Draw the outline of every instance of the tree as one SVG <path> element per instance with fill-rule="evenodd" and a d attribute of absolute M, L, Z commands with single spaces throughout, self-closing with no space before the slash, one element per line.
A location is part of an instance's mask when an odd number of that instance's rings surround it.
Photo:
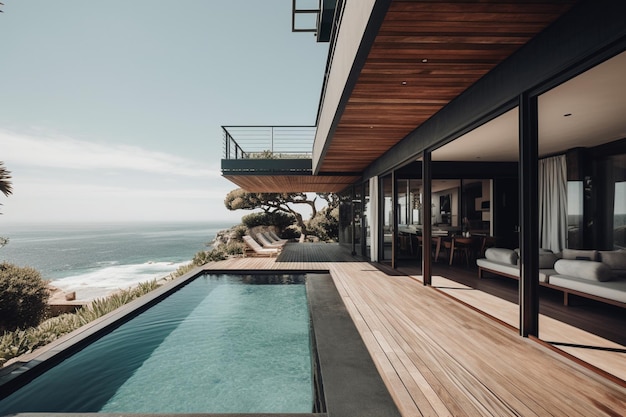
<path fill-rule="evenodd" d="M 10 172 L 4 167 L 4 163 L 0 160 L 0 190 L 7 198 L 12 192 L 12 185 L 10 181 L 11 177 Z"/>
<path fill-rule="evenodd" d="M 0 160 L 0 190 L 7 198 L 12 192 L 12 185 L 10 181 L 11 177 L 10 172 L 4 167 L 4 163 Z M 0 249 L 8 243 L 8 238 L 0 237 Z"/>
<path fill-rule="evenodd" d="M 301 213 L 296 210 L 293 206 L 302 205 L 307 205 L 311 210 L 311 216 L 309 221 L 318 215 L 316 204 L 317 196 L 328 202 L 330 211 L 339 205 L 339 199 L 337 195 L 330 193 L 318 193 L 316 197 L 311 200 L 306 193 L 252 193 L 239 188 L 228 193 L 225 199 L 225 205 L 228 210 L 237 210 L 241 209 L 246 210 L 262 209 L 266 213 L 284 212 L 293 215 L 302 234 L 307 235 L 309 231 Z"/>

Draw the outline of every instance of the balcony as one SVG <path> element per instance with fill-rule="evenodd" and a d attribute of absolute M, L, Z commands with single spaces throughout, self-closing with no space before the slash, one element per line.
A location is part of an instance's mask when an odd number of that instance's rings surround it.
<path fill-rule="evenodd" d="M 316 126 L 223 126 L 223 158 L 221 162 L 222 176 L 240 187 L 252 192 L 340 192 L 359 178 L 359 174 L 334 174 L 312 175 L 312 148 L 316 130 Z"/>
<path fill-rule="evenodd" d="M 222 126 L 223 132 L 223 148 L 222 171 L 223 176 L 237 175 L 311 175 L 312 169 L 311 157 L 312 145 L 315 133 L 315 126 Z"/>

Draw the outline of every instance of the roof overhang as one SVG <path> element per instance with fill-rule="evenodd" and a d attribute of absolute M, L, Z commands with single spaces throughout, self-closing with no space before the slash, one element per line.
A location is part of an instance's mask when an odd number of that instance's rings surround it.
<path fill-rule="evenodd" d="M 376 1 L 369 0 L 361 2 L 348 2 L 344 11 L 323 95 L 313 153 L 313 174 L 344 171 L 362 172 L 371 164 L 525 44 L 570 9 L 574 1 L 515 2 L 505 1 L 473 2 L 382 0 Z M 355 28 L 360 28 L 360 33 L 355 33 Z M 345 57 L 353 57 L 347 63 Z"/>

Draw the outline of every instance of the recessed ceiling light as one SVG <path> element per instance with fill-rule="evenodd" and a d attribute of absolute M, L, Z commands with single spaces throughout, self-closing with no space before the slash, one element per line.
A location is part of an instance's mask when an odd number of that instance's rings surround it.
<path fill-rule="evenodd" d="M 403 85 L 407 85 L 407 82 L 406 81 L 402 81 L 401 84 Z"/>
<path fill-rule="evenodd" d="M 424 60 L 423 58 L 421 62 L 423 63 L 427 63 L 428 61 L 428 59 L 424 58 Z"/>
<path fill-rule="evenodd" d="M 564 114 L 564 117 L 568 117 L 572 116 L 572 113 L 568 113 Z"/>

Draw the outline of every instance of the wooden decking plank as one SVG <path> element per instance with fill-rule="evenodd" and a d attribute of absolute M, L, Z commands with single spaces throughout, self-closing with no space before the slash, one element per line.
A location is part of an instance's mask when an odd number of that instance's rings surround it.
<path fill-rule="evenodd" d="M 400 365 L 406 368 L 413 379 L 409 384 L 406 380 L 405 385 L 410 392 L 417 397 L 415 401 L 420 409 L 427 415 L 435 415 L 458 414 L 462 409 L 455 410 L 454 407 L 450 410 L 441 400 L 434 390 L 430 386 L 424 391 L 424 385 L 414 378 L 417 373 L 423 380 L 423 376 L 412 361 L 409 366 L 405 359 Z M 359 302 L 359 311 L 367 310 L 371 310 L 370 305 L 375 305 L 363 301 L 360 296 L 356 293 L 356 286 L 352 285 L 350 286 L 352 297 Z M 371 312 L 368 316 L 373 323 L 375 323 L 377 328 L 384 329 L 388 334 L 388 330 L 377 317 L 376 312 Z M 388 335 L 389 340 L 393 340 L 392 336 Z M 403 351 L 403 356 L 409 359 Z M 433 414 L 436 409 L 438 414 Z M 396 356 L 394 359 L 401 359 Z M 465 408 L 466 413 L 469 408 Z"/>
<path fill-rule="evenodd" d="M 583 346 L 579 348 L 557 344 L 556 347 L 592 365 L 604 370 L 626 381 L 626 346 L 610 341 L 580 329 L 544 315 L 539 315 L 539 322 L 540 338 L 545 341 Z M 452 285 L 463 286 L 455 282 L 441 277 L 436 277 L 433 281 L 433 285 L 440 288 L 440 290 L 468 304 L 475 306 L 490 315 L 505 322 L 513 327 L 517 327 L 519 322 L 519 309 L 516 304 L 468 287 L 457 292 Z"/>
<path fill-rule="evenodd" d="M 461 320 L 467 320 L 458 324 L 467 329 L 463 334 L 463 337 L 449 337 L 449 332 L 442 326 L 432 326 L 433 339 L 440 343 L 455 361 L 459 361 L 461 366 L 480 371 L 480 375 L 476 375 L 485 386 L 492 387 L 491 391 L 513 410 L 521 415 L 527 415 L 530 411 L 529 406 L 537 403 L 533 400 L 538 396 L 542 395 L 541 391 L 533 390 L 538 384 L 522 384 L 527 379 L 524 373 L 515 372 L 518 368 L 509 365 L 517 360 L 523 361 L 528 359 L 522 356 L 516 359 L 514 354 L 527 352 L 516 338 L 512 338 L 510 331 L 479 315 L 471 314 L 461 316 Z M 505 348 L 509 355 L 503 358 L 486 355 L 480 349 L 480 340 L 489 340 L 494 343 Z M 568 410 L 568 403 L 563 403 L 552 409 L 551 413 L 557 415 L 564 412 L 568 415 L 585 415 L 576 409 Z M 539 415 L 545 415 L 550 411 L 542 407 L 533 406 L 533 412 Z M 520 384 L 525 389 L 519 390 Z M 472 334 L 478 332 L 478 337 Z"/>
<path fill-rule="evenodd" d="M 381 327 L 377 321 L 373 312 L 357 300 L 351 292 L 350 288 L 346 287 L 342 279 L 346 278 L 346 271 L 338 266 L 332 269 L 333 276 L 338 284 L 337 286 L 343 286 L 348 295 L 351 307 L 351 317 L 359 316 L 363 318 L 363 322 L 368 327 L 368 340 L 371 342 L 366 344 L 371 355 L 380 359 L 384 354 L 384 362 L 390 366 L 384 367 L 382 375 L 384 380 L 388 387 L 394 387 L 391 391 L 395 401 L 397 402 L 398 407 L 403 415 L 434 415 L 434 411 L 430 407 L 425 405 L 423 396 L 416 397 L 416 393 L 407 382 L 407 371 L 403 366 L 399 366 L 399 361 L 392 348 L 380 331 Z M 394 396 L 394 390 L 398 397 Z"/>
<path fill-rule="evenodd" d="M 430 383 L 437 386 L 440 382 L 451 390 L 445 405 L 450 408 L 449 412 L 453 415 L 465 414 L 470 415 L 504 415 L 502 407 L 496 406 L 492 406 L 490 411 L 485 407 L 485 403 L 493 404 L 498 402 L 493 399 L 481 398 L 481 401 L 476 400 L 474 395 L 468 396 L 467 387 L 475 385 L 476 381 L 470 383 L 458 381 L 468 378 L 467 374 L 463 369 L 456 366 L 451 369 L 449 360 L 442 360 L 442 351 L 437 351 L 437 347 L 422 337 L 421 340 L 413 340 L 414 344 L 420 347 L 420 352 L 412 351 L 426 360 L 421 362 L 423 366 L 419 368 L 421 369 L 433 367 L 438 369 L 438 378 L 434 381 L 431 379 Z M 402 338 L 401 331 L 405 334 L 414 333 L 414 329 L 405 328 L 395 332 L 395 337 Z M 384 315 L 391 314 L 387 318 L 392 317 L 397 314 L 402 314 L 397 310 L 389 313 L 381 312 Z M 457 381 L 454 385 L 450 385 L 450 381 Z M 428 358 L 433 359 L 428 365 Z M 428 391 L 434 392 L 432 389 Z"/>
<path fill-rule="evenodd" d="M 396 371 L 396 367 L 393 366 L 391 358 L 386 354 L 385 349 L 374 335 L 370 322 L 363 317 L 363 312 L 358 309 L 352 299 L 348 295 L 344 299 L 346 306 L 370 353 L 375 362 L 375 364 L 389 389 L 393 399 L 403 415 L 412 415 L 417 416 L 422 414 L 417 407 L 414 400 Z M 337 281 L 336 285 L 343 288 L 342 283 Z"/>
<path fill-rule="evenodd" d="M 431 344 L 438 345 L 441 350 L 446 352 L 452 361 L 458 362 L 458 367 L 469 368 L 466 363 L 474 362 L 477 369 L 486 370 L 486 365 L 483 360 L 484 354 L 475 355 L 476 349 L 470 345 L 473 339 L 471 336 L 472 329 L 476 325 L 466 322 L 459 325 L 469 329 L 470 337 L 464 336 L 462 339 L 458 337 L 440 337 L 429 340 Z M 513 393 L 507 390 L 491 391 L 497 399 L 494 404 L 501 402 L 507 405 L 503 408 L 515 409 L 519 413 L 523 415 L 528 415 L 532 411 L 527 405 L 527 399 L 519 401 Z M 481 372 L 480 378 L 481 384 L 485 385 L 490 382 L 501 384 L 500 375 L 486 372 Z M 415 317 L 401 317 L 401 311 L 395 314 L 403 320 L 402 326 L 404 326 L 403 333 L 410 334 L 408 327 Z M 462 340 L 462 349 L 456 352 L 452 352 L 451 348 L 458 340 Z M 446 323 L 435 324 L 435 328 L 439 327 L 443 328 Z M 483 400 L 490 401 L 488 398 Z"/>

